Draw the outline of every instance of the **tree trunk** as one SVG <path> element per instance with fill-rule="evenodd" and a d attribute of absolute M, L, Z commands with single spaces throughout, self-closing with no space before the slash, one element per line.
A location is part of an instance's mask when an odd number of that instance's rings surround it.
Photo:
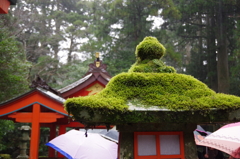
<path fill-rule="evenodd" d="M 217 64 L 218 82 L 218 92 L 223 93 L 229 93 L 229 76 L 228 61 L 227 42 L 227 37 L 225 32 L 226 30 L 226 21 L 227 17 L 223 11 L 222 6 L 223 8 L 222 1 L 223 0 L 219 0 L 218 13 L 217 17 L 218 25 L 218 29 L 217 27 L 218 33 L 218 53 L 217 57 L 218 59 Z"/>
<path fill-rule="evenodd" d="M 207 63 L 208 81 L 208 86 L 215 91 L 218 92 L 218 86 L 217 69 L 217 60 L 216 62 L 217 55 L 216 53 L 217 49 L 215 40 L 216 38 L 214 28 L 216 27 L 214 17 L 214 13 L 211 13 L 207 18 L 207 54 Z M 213 7 L 210 12 L 215 9 Z"/>
<path fill-rule="evenodd" d="M 73 59 L 72 55 L 74 48 L 74 40 L 73 42 L 74 38 L 74 35 L 71 35 L 70 45 L 67 58 L 67 62 L 69 65 L 72 61 L 72 57 Z"/>

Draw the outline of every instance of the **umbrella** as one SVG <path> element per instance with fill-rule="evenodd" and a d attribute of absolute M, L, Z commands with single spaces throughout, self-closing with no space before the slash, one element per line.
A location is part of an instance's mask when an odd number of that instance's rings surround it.
<path fill-rule="evenodd" d="M 236 158 L 240 158 L 240 122 L 236 123 L 234 123 L 226 125 L 222 127 L 216 131 L 212 133 L 199 142 L 198 145 L 207 146 L 207 147 L 211 147 L 224 152 Z"/>
<path fill-rule="evenodd" d="M 195 142 L 198 146 L 199 144 L 199 142 L 203 140 L 207 135 L 211 134 L 211 132 L 207 131 L 206 131 L 199 125 L 197 125 L 197 128 L 193 131 L 194 135 Z"/>
<path fill-rule="evenodd" d="M 203 158 L 203 153 L 205 150 L 205 153 L 208 153 L 208 151 L 207 147 L 199 145 L 200 141 L 201 141 L 208 135 L 212 133 L 208 131 L 206 131 L 199 125 L 197 125 L 197 128 L 193 131 L 195 142 L 197 146 L 197 151 L 199 159 L 202 158 Z"/>
<path fill-rule="evenodd" d="M 107 139 L 108 139 L 117 143 L 118 143 L 119 133 L 117 130 L 111 129 L 109 130 L 104 130 L 100 132 L 100 135 Z"/>
<path fill-rule="evenodd" d="M 66 133 L 55 138 L 46 144 L 46 145 L 51 147 L 62 154 L 69 159 L 116 159 L 117 157 L 117 153 L 118 145 L 114 142 L 108 140 L 95 133 L 88 133 L 87 137 L 85 136 L 85 132 L 75 130 L 71 130 Z"/>

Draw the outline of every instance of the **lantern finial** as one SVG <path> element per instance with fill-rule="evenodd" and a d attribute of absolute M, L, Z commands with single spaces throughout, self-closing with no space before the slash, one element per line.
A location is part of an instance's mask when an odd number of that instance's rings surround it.
<path fill-rule="evenodd" d="M 100 65 L 100 63 L 99 54 L 100 56 L 99 52 L 95 52 L 97 53 L 95 55 L 97 59 L 96 62 L 96 67 L 99 67 Z"/>

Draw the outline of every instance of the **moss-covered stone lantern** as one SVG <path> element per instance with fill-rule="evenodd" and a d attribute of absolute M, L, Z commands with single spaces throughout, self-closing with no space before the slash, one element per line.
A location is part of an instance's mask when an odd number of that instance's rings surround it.
<path fill-rule="evenodd" d="M 228 122 L 240 121 L 240 98 L 236 96 L 218 93 L 210 89 L 203 83 L 191 76 L 183 74 L 178 74 L 174 68 L 170 66 L 166 66 L 161 59 L 165 53 L 165 47 L 154 37 L 146 37 L 140 42 L 135 51 L 136 61 L 129 70 L 129 72 L 121 73 L 111 79 L 106 88 L 96 95 L 84 97 L 72 98 L 68 99 L 65 103 L 66 110 L 78 121 L 88 126 L 101 125 L 116 125 L 120 133 L 119 144 L 119 159 L 140 159 L 149 156 L 157 158 L 180 158 L 191 159 L 197 157 L 196 149 L 194 139 L 193 132 L 197 124 L 205 123 Z"/>

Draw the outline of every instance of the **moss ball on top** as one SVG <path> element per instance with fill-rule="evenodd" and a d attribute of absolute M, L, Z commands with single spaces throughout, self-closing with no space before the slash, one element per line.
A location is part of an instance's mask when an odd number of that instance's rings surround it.
<path fill-rule="evenodd" d="M 141 61 L 148 59 L 149 60 L 155 59 L 159 59 L 165 55 L 165 50 L 166 50 L 164 46 L 156 39 L 158 38 L 152 37 L 145 37 L 142 42 L 139 43 L 136 48 L 135 54 L 138 60 Z"/>

